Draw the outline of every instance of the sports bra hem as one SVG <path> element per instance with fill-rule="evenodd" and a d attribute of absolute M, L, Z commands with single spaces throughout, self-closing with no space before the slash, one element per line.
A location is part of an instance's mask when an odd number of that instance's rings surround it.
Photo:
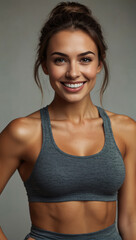
<path fill-rule="evenodd" d="M 117 197 L 112 198 L 114 199 L 110 198 L 112 199 L 102 199 L 104 198 L 100 199 L 96 199 L 94 198 L 90 199 L 78 198 L 68 199 L 54 200 L 49 199 L 45 200 L 44 198 L 39 200 L 40 199 L 33 198 L 32 200 L 28 198 L 29 203 L 33 202 L 46 203 L 51 203 L 64 202 L 79 201 L 77 202 L 82 201 L 88 201 L 93 202 L 91 201 L 102 202 L 110 202 L 117 201 Z"/>

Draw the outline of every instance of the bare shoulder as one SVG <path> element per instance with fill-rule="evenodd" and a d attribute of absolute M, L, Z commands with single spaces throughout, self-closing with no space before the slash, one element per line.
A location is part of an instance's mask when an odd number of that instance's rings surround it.
<path fill-rule="evenodd" d="M 15 141 L 22 142 L 27 142 L 27 139 L 28 141 L 31 136 L 32 138 L 32 136 L 36 130 L 40 125 L 40 112 L 39 110 L 37 111 L 32 113 L 26 116 L 14 119 L 9 123 L 1 133 L 1 135 L 7 136 L 11 138 Z"/>
<path fill-rule="evenodd" d="M 130 117 L 126 115 L 114 113 L 107 110 L 105 110 L 110 119 L 111 123 L 112 126 L 114 130 L 120 134 L 126 143 L 130 141 L 136 140 L 136 121 Z"/>

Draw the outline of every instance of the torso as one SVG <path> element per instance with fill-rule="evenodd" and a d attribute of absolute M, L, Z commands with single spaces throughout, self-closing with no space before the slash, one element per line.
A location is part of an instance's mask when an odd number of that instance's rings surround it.
<path fill-rule="evenodd" d="M 116 216 L 116 202 L 86 201 L 72 201 L 70 202 L 46 203 L 40 203 L 36 202 L 30 203 L 30 212 L 31 218 L 33 225 L 46 230 L 64 233 L 78 234 L 83 233 L 93 232 L 107 227 L 113 224 L 115 220 Z M 83 156 L 92 155 L 98 152 L 103 148 L 105 139 L 102 125 L 103 121 L 101 118 L 86 121 L 81 125 L 76 125 L 71 123 L 67 121 L 57 121 L 51 120 L 51 125 L 54 139 L 57 146 L 63 151 L 69 154 L 79 156 Z M 24 121 L 26 121 L 29 128 L 29 134 L 30 140 L 28 140 L 26 151 L 22 157 L 23 161 L 19 168 L 19 172 L 21 177 L 23 181 L 27 180 L 30 175 L 37 158 L 40 152 L 42 144 L 42 129 L 41 125 L 40 112 L 38 111 L 26 117 Z M 121 116 L 108 111 L 106 112 L 110 118 L 113 134 L 117 145 L 123 157 L 125 153 L 125 145 L 122 136 L 122 129 L 121 124 L 119 125 L 120 119 L 121 121 Z"/>

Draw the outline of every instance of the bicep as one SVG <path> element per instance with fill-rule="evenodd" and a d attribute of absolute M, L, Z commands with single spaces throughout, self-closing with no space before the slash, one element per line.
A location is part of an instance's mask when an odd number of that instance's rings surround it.
<path fill-rule="evenodd" d="M 14 164 L 17 162 L 13 159 L 11 159 L 9 158 L 7 159 L 3 157 L 2 159 L 0 155 L 0 193 L 2 192 L 5 186 L 10 178 L 13 174 L 17 168 L 17 164 Z M 15 163 L 13 164 L 11 164 L 11 161 Z"/>
<path fill-rule="evenodd" d="M 126 133 L 126 153 L 124 158 L 124 162 L 126 171 L 125 179 L 123 184 L 120 190 L 119 189 L 118 200 L 118 219 L 119 225 L 126 224 L 135 219 L 136 221 L 136 123 L 134 122 L 133 122 Z"/>
<path fill-rule="evenodd" d="M 13 174 L 19 166 L 21 161 L 20 162 L 21 145 L 19 141 L 18 141 L 16 129 L 16 120 L 15 120 L 12 122 L 1 132 L 0 137 L 0 193 L 1 193 L 8 181 Z"/>

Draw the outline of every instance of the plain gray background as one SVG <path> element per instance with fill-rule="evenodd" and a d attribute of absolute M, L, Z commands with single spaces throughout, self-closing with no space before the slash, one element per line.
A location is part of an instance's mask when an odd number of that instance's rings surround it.
<path fill-rule="evenodd" d="M 0 87 L 0 130 L 4 129 L 9 122 L 14 119 L 29 114 L 50 103 L 53 98 L 53 91 L 48 83 L 47 77 L 41 74 L 45 95 L 43 104 L 41 106 L 41 95 L 39 90 L 34 82 L 33 75 L 33 67 L 35 59 L 37 43 L 40 30 L 50 10 L 61 1 L 39 0 L 1 0 L 0 3 Z M 136 0 L 85 0 L 77 2 L 83 3 L 90 7 L 94 15 L 101 23 L 106 41 L 109 49 L 107 56 L 110 73 L 110 83 L 104 96 L 104 108 L 111 111 L 127 115 L 135 119 L 136 115 L 135 93 L 136 89 L 136 83 L 135 79 L 136 73 L 136 63 L 135 59 L 136 51 L 136 33 L 135 29 L 136 17 Z M 7 235 L 8 239 L 13 240 L 19 240 L 23 239 L 30 229 L 30 220 L 26 192 L 17 172 L 16 172 L 7 185 L 2 194 L 0 202 L 0 222 L 4 231 Z M 98 78 L 96 86 L 92 94 L 92 97 L 95 104 L 99 105 L 99 90 L 102 77 L 102 73 Z"/>

